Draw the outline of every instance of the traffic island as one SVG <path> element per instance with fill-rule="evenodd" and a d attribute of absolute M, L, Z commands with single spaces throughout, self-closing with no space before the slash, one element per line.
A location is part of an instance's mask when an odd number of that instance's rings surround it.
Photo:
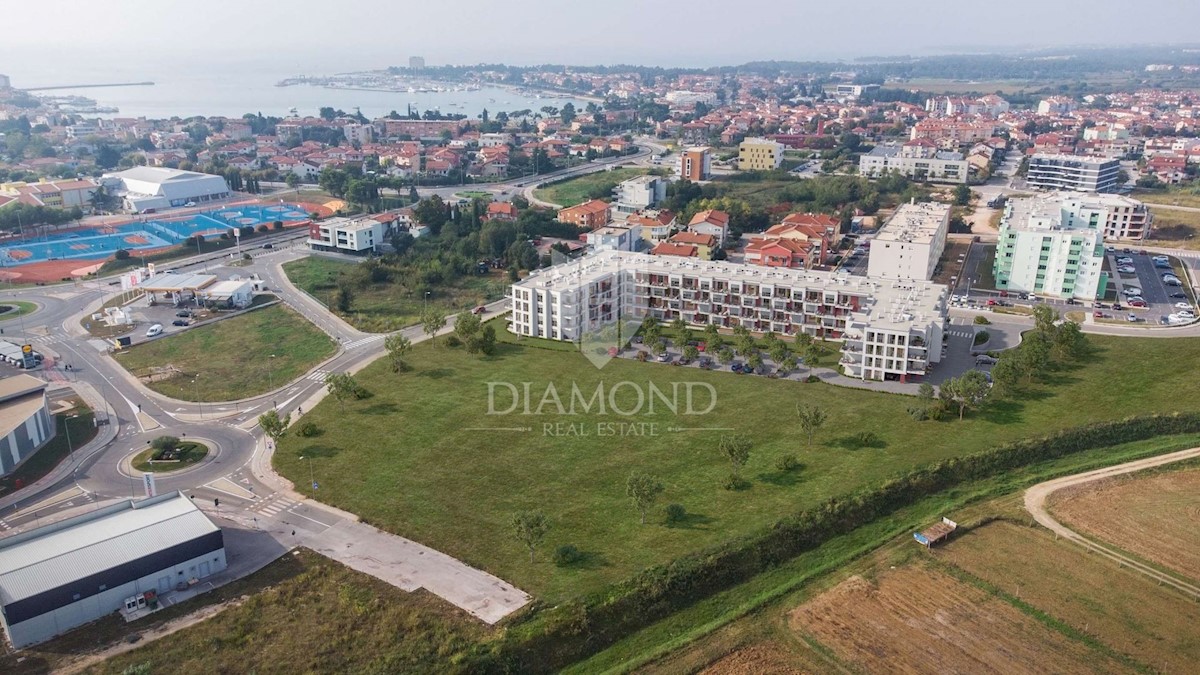
<path fill-rule="evenodd" d="M 200 463 L 209 455 L 209 449 L 206 444 L 196 441 L 184 441 L 172 436 L 162 436 L 151 441 L 149 447 L 135 455 L 130 461 L 132 471 L 146 473 L 171 473 L 184 470 Z"/>

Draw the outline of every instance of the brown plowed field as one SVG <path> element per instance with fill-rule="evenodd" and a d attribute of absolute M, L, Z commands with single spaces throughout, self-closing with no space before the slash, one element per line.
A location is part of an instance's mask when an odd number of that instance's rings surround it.
<path fill-rule="evenodd" d="M 833 652 L 836 658 L 854 670 L 871 673 L 1007 674 L 1018 673 L 1103 673 L 1124 672 L 1121 665 L 1079 643 L 1074 642 L 983 591 L 918 563 L 882 572 L 876 584 L 856 575 L 793 611 L 790 620 L 794 629 L 804 631 Z"/>
<path fill-rule="evenodd" d="M 781 648 L 768 643 L 761 643 L 740 649 L 727 655 L 700 671 L 701 675 L 757 675 L 768 673 L 775 675 L 804 675 L 808 672 L 793 665 L 794 657 Z"/>
<path fill-rule="evenodd" d="M 1200 605 L 1132 571 L 1118 569 L 1115 563 L 1090 554 L 1070 541 L 1056 541 L 1046 530 L 1020 527 L 1006 522 L 993 522 L 947 544 L 938 553 L 939 558 L 983 579 L 1114 648 L 1163 673 L 1193 673 L 1200 656 Z"/>
<path fill-rule="evenodd" d="M 1200 581 L 1200 470 L 1195 468 L 1143 476 L 1119 477 L 1104 482 L 1061 491 L 1051 497 L 1050 512 L 1063 523 L 1082 533 L 1109 543 L 1118 548 L 1171 569 L 1193 580 Z"/>

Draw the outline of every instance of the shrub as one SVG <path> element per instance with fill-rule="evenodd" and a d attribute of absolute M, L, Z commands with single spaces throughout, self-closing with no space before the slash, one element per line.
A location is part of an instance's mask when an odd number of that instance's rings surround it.
<path fill-rule="evenodd" d="M 910 406 L 907 410 L 912 418 L 917 421 L 924 421 L 930 419 L 930 406 Z"/>
<path fill-rule="evenodd" d="M 272 228 L 275 230 L 281 230 L 284 228 L 284 224 L 281 220 L 277 220 L 272 223 Z"/>
<path fill-rule="evenodd" d="M 990 325 L 991 323 L 990 321 L 986 316 L 978 315 L 973 318 L 973 323 L 977 325 Z"/>
<path fill-rule="evenodd" d="M 266 224 L 262 224 L 257 227 L 257 231 L 261 233 L 266 233 L 270 231 L 270 227 Z"/>
<path fill-rule="evenodd" d="M 124 249 L 118 249 L 115 254 L 115 260 L 125 260 L 129 259 L 131 254 L 128 250 Z"/>
<path fill-rule="evenodd" d="M 452 334 L 446 337 L 446 345 L 452 348 L 458 348 L 463 346 L 462 340 L 455 335 Z"/>
<path fill-rule="evenodd" d="M 985 330 L 981 330 L 975 335 L 973 343 L 974 345 L 978 345 L 986 343 L 990 338 L 990 334 Z"/>
<path fill-rule="evenodd" d="M 686 518 L 687 514 L 686 509 L 683 505 L 676 503 L 672 503 L 665 506 L 666 519 L 669 524 L 673 524 L 681 522 Z"/>
<path fill-rule="evenodd" d="M 248 261 L 252 260 L 252 257 L 250 253 L 247 252 L 242 254 L 242 259 Z"/>
<path fill-rule="evenodd" d="M 722 485 L 726 490 L 737 491 L 742 490 L 749 487 L 749 482 L 738 475 L 732 474 L 723 481 Z"/>
<path fill-rule="evenodd" d="M 319 428 L 315 422 L 311 421 L 306 421 L 298 427 L 297 434 L 302 437 L 313 437 L 317 436 L 321 433 Z"/>
<path fill-rule="evenodd" d="M 800 465 L 798 457 L 792 453 L 788 453 L 777 458 L 774 465 L 776 469 L 780 471 L 789 472 L 797 469 Z"/>
<path fill-rule="evenodd" d="M 583 558 L 582 554 L 576 546 L 568 544 L 557 547 L 553 555 L 553 560 L 556 565 L 561 566 L 567 566 L 577 562 Z"/>
<path fill-rule="evenodd" d="M 805 382 L 810 383 L 816 383 L 820 382 L 820 378 L 815 375 L 810 375 L 805 378 Z"/>

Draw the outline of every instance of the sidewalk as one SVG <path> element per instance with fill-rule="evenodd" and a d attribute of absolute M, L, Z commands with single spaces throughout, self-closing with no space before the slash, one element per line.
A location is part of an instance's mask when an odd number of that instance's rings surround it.
<path fill-rule="evenodd" d="M 116 416 L 110 416 L 108 424 L 101 425 L 95 438 L 73 452 L 73 458 L 66 459 L 45 476 L 13 493 L 0 498 L 0 511 L 14 507 L 22 501 L 35 496 L 74 473 L 75 469 L 97 452 L 104 448 L 116 438 L 119 432 L 119 425 Z M 104 409 L 106 405 L 104 398 L 87 382 L 76 382 L 69 385 L 94 411 Z"/>

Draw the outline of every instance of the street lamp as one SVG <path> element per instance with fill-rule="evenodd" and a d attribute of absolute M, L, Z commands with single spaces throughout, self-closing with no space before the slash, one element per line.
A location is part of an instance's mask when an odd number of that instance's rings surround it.
<path fill-rule="evenodd" d="M 428 299 L 430 295 L 430 291 L 425 291 L 424 296 L 423 313 L 427 313 Z"/>
<path fill-rule="evenodd" d="M 198 395 L 198 381 L 200 377 L 200 373 L 197 373 L 191 382 L 193 386 L 193 394 L 196 399 L 200 409 L 201 418 L 203 421 L 204 417 L 203 402 Z"/>
<path fill-rule="evenodd" d="M 310 467 L 310 490 L 313 498 L 315 501 L 315 491 L 316 487 L 315 476 L 313 469 L 312 460 L 311 455 L 308 459 L 308 463 Z M 304 460 L 306 456 L 300 456 L 299 459 Z"/>

